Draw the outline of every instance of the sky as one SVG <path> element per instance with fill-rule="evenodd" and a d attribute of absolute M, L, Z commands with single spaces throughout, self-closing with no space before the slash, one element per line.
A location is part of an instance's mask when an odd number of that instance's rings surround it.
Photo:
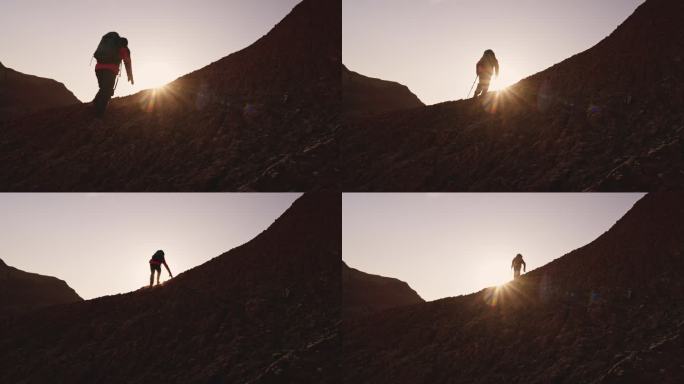
<path fill-rule="evenodd" d="M 399 279 L 408 283 L 423 299 L 432 300 L 476 292 L 484 288 L 506 283 L 512 279 L 511 261 L 517 253 L 521 253 L 526 261 L 528 272 L 591 242 L 607 230 L 633 206 L 643 195 L 638 193 L 547 193 L 539 194 L 517 193 L 508 194 L 482 193 L 478 194 L 456 193 L 444 194 L 422 193 L 381 194 L 347 193 L 343 195 L 343 260 L 351 267 L 365 272 Z"/>
<path fill-rule="evenodd" d="M 264 230 L 289 207 L 301 194 L 285 193 L 267 193 L 159 194 L 153 193 L 131 194 L 93 194 L 89 193 L 47 194 L 0 194 L 0 257 L 6 264 L 25 271 L 57 277 L 67 282 L 81 297 L 88 299 L 136 290 L 149 283 L 149 259 L 157 249 L 165 250 L 167 263 L 175 276 L 250 240 Z M 168 280 L 168 273 L 162 270 L 162 281 Z"/>
<path fill-rule="evenodd" d="M 348 68 L 364 75 L 399 82 L 409 87 L 424 103 L 429 104 L 465 98 L 475 79 L 475 65 L 486 49 L 494 49 L 501 66 L 500 78 L 492 83 L 492 90 L 510 85 L 591 47 L 607 36 L 632 13 L 644 0 L 491 0 L 486 2 L 469 0 L 343 0 L 343 61 Z"/>
<path fill-rule="evenodd" d="M 140 1 L 129 0 L 107 1 L 78 0 L 1 0 L 0 8 L 0 60 L 5 66 L 24 73 L 51 78 L 63 83 L 82 101 L 90 102 L 97 91 L 97 83 L 94 71 L 95 62 L 88 66 L 102 35 L 115 30 L 128 39 L 132 55 L 135 86 L 127 82 L 124 74 L 120 80 L 115 95 L 122 96 L 161 86 L 181 76 L 248 46 L 267 33 L 276 24 L 289 13 L 300 0 L 205 0 L 183 1 L 150 0 Z"/>

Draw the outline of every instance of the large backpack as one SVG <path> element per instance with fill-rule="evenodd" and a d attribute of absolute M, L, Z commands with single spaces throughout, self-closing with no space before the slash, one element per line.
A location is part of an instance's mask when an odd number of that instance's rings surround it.
<path fill-rule="evenodd" d="M 93 56 L 97 59 L 98 63 L 119 64 L 121 60 L 119 51 L 122 46 L 121 38 L 117 32 L 109 32 L 103 36 Z"/>
<path fill-rule="evenodd" d="M 156 252 L 155 252 L 152 257 L 150 261 L 150 263 L 158 264 L 162 264 L 165 261 L 164 252 L 160 250 Z"/>

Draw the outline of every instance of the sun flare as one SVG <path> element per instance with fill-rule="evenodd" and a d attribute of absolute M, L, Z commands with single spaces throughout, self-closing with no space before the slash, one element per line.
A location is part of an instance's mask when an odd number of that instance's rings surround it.
<path fill-rule="evenodd" d="M 159 91 L 163 91 L 166 85 L 175 79 L 179 76 L 179 72 L 166 62 L 148 62 L 144 63 L 140 63 L 137 68 L 136 79 L 140 79 L 140 83 L 136 82 L 136 86 L 140 86 L 142 88 L 153 89 Z"/>
<path fill-rule="evenodd" d="M 494 77 L 491 82 L 490 89 L 492 91 L 505 91 L 509 87 L 517 82 L 522 78 L 522 74 L 514 67 L 507 67 L 502 67 L 501 71 L 498 77 Z"/>

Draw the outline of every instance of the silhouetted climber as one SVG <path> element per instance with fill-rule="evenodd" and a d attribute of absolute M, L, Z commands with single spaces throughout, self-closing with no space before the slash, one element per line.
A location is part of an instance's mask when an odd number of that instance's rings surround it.
<path fill-rule="evenodd" d="M 514 271 L 514 279 L 516 279 L 520 277 L 520 273 L 521 265 L 524 273 L 526 270 L 526 264 L 521 254 L 517 254 L 513 260 L 512 259 L 512 263 L 511 267 Z"/>
<path fill-rule="evenodd" d="M 150 266 L 151 273 L 150 280 L 150 287 L 152 287 L 154 279 L 155 271 L 157 272 L 157 285 L 159 285 L 159 281 L 161 272 L 161 265 L 163 264 L 168 272 L 171 279 L 173 276 L 166 262 L 163 250 L 157 250 L 154 254 L 149 262 Z"/>
<path fill-rule="evenodd" d="M 97 77 L 99 90 L 94 99 L 93 102 L 97 116 L 102 117 L 109 101 L 114 93 L 117 75 L 119 74 L 121 61 L 123 60 L 126 70 L 128 81 L 134 84 L 130 51 L 128 47 L 128 40 L 119 36 L 117 32 L 109 32 L 103 36 L 94 54 L 97 61 L 95 68 L 95 72 Z"/>
<path fill-rule="evenodd" d="M 487 93 L 490 85 L 491 79 L 494 73 L 495 73 L 498 78 L 499 72 L 499 63 L 492 50 L 488 49 L 484 53 L 481 59 L 476 63 L 476 73 L 479 79 L 479 82 L 474 94 L 474 98 L 476 98 Z"/>

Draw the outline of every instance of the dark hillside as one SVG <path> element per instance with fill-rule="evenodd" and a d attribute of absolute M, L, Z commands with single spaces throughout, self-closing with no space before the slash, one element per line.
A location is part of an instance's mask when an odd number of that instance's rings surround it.
<path fill-rule="evenodd" d="M 0 123 L 4 121 L 19 118 L 38 111 L 48 109 L 81 103 L 63 84 L 51 79 L 43 78 L 22 73 L 6 67 L 0 62 Z"/>
<path fill-rule="evenodd" d="M 36 114 L 8 123 L 0 132 L 0 184 L 4 190 L 35 191 L 297 191 L 332 188 L 337 185 L 337 128 L 339 124 L 341 49 L 341 0 L 304 0 L 267 34 L 250 46 L 176 80 L 164 87 L 113 100 L 103 121 L 95 118 L 88 106 L 82 105 Z"/>
<path fill-rule="evenodd" d="M 407 87 L 398 83 L 368 77 L 349 70 L 343 65 L 342 72 L 342 83 L 343 111 L 346 118 L 360 117 L 383 112 L 420 107 L 425 105 Z"/>
<path fill-rule="evenodd" d="M 608 231 L 592 242 L 500 288 L 488 288 L 478 293 L 379 312 L 344 324 L 343 362 L 346 382 L 351 383 L 607 383 L 680 383 L 684 378 L 684 284 L 679 276 L 684 269 L 684 199 L 681 193 L 648 194 Z"/>
<path fill-rule="evenodd" d="M 684 185 L 684 108 L 684 74 L 680 69 L 684 60 L 684 32 L 679 15 L 684 14 L 684 3 L 677 0 L 648 0 L 609 36 L 593 47 L 498 93 L 491 92 L 480 100 L 463 100 L 348 121 L 341 136 L 344 190 L 403 191 L 631 191 L 680 190 Z"/>
<path fill-rule="evenodd" d="M 13 267 L 7 266 L 0 258 L 0 316 L 7 315 L 13 315 L 30 311 L 41 307 L 82 301 L 82 298 L 64 281 L 51 276 L 45 276 L 33 273 L 26 272 Z"/>
<path fill-rule="evenodd" d="M 160 287 L 146 288 L 126 294 L 104 297 L 53 309 L 48 308 L 6 320 L 0 334 L 0 383 L 157 383 L 329 383 L 338 380 L 337 361 L 339 350 L 341 217 L 341 199 L 339 194 L 311 193 L 302 197 L 266 230 L 250 241 L 176 277 Z"/>
<path fill-rule="evenodd" d="M 348 267 L 343 261 L 342 266 L 342 292 L 343 314 L 344 317 L 365 315 L 369 313 L 394 307 L 414 304 L 425 302 L 422 298 L 406 283 L 397 279 L 374 275 L 365 273 L 356 269 Z"/>

